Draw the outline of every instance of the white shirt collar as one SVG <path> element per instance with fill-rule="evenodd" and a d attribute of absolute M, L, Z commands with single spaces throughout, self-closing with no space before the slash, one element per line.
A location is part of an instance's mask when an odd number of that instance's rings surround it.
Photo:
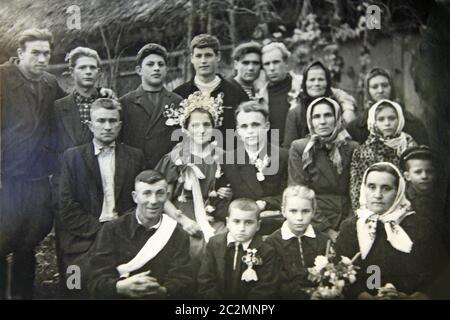
<path fill-rule="evenodd" d="M 147 230 L 155 229 L 158 229 L 160 226 L 162 222 L 162 217 L 161 215 L 159 222 L 154 225 Z M 139 225 L 141 225 L 146 228 L 145 226 L 140 219 L 136 211 L 135 216 L 137 221 Z"/>
<path fill-rule="evenodd" d="M 237 242 L 231 234 L 232 233 L 228 232 L 227 237 L 227 246 L 231 244 L 232 243 Z M 241 243 L 243 247 L 244 250 L 247 250 L 252 240 L 252 239 L 249 240 L 243 243 Z"/>
<path fill-rule="evenodd" d="M 281 229 L 281 235 L 283 240 L 288 240 L 292 238 L 298 238 L 290 229 L 287 221 L 285 221 L 282 226 Z M 302 235 L 304 236 L 312 238 L 316 238 L 316 235 L 314 229 L 311 224 L 309 224 L 304 234 Z"/>
<path fill-rule="evenodd" d="M 100 153 L 102 149 L 105 145 L 98 143 L 94 138 L 93 142 L 94 146 L 94 155 L 96 156 Z M 113 147 L 117 146 L 116 145 L 115 141 L 114 141 L 107 146 Z"/>
<path fill-rule="evenodd" d="M 263 149 L 264 148 L 264 144 L 258 151 L 254 152 L 252 152 L 246 149 L 246 151 L 250 160 L 251 163 L 253 163 L 258 159 L 259 155 Z"/>

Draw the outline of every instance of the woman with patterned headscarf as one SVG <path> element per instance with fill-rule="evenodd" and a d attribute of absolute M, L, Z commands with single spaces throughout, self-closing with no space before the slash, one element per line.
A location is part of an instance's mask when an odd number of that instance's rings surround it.
<path fill-rule="evenodd" d="M 325 97 L 321 97 L 311 102 L 306 112 L 306 119 L 310 134 L 305 138 L 294 141 L 290 149 L 289 160 L 289 185 L 304 185 L 315 190 L 317 199 L 317 211 L 314 218 L 313 225 L 319 230 L 329 234 L 331 238 L 336 239 L 337 231 L 341 222 L 350 212 L 349 186 L 350 164 L 352 152 L 358 145 L 349 135 L 342 125 L 342 118 L 340 105 L 335 100 Z"/>
<path fill-rule="evenodd" d="M 364 108 L 363 113 L 359 115 L 356 119 L 348 124 L 347 129 L 349 133 L 356 142 L 363 143 L 369 135 L 367 124 L 368 111 L 372 105 L 381 100 L 386 99 L 398 102 L 392 77 L 388 71 L 381 68 L 377 67 L 370 70 L 367 74 L 364 81 Z M 405 124 L 404 131 L 413 136 L 418 143 L 423 144 L 428 144 L 428 135 L 425 127 L 422 121 L 402 107 L 402 111 L 405 119 Z"/>
<path fill-rule="evenodd" d="M 359 206 L 355 215 L 348 219 L 342 224 L 340 233 L 335 246 L 336 256 L 354 257 L 353 263 L 361 268 L 356 276 L 357 282 L 347 289 L 346 298 L 371 299 L 416 299 L 425 298 L 425 292 L 432 279 L 431 254 L 433 249 L 430 240 L 428 223 L 426 219 L 412 211 L 411 206 L 405 195 L 405 182 L 399 170 L 392 163 L 381 162 L 372 165 L 365 171 L 362 181 L 359 198 Z"/>
<path fill-rule="evenodd" d="M 403 131 L 405 121 L 402 108 L 398 103 L 390 100 L 380 100 L 369 109 L 368 115 L 367 126 L 370 133 L 367 139 L 364 143 L 354 150 L 352 157 L 350 169 L 351 176 L 350 183 L 350 195 L 352 202 L 352 206 L 354 210 L 358 207 L 358 202 L 361 183 L 363 174 L 368 167 L 377 162 L 390 162 L 399 167 L 401 155 L 407 148 L 418 145 L 411 136 Z"/>

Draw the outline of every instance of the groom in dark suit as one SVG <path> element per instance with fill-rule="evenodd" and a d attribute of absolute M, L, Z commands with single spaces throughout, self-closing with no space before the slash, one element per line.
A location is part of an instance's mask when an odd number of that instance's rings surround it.
<path fill-rule="evenodd" d="M 280 227 L 283 219 L 280 212 L 282 194 L 287 185 L 287 175 L 288 151 L 278 146 L 272 136 L 272 144 L 269 144 L 267 134 L 270 127 L 268 110 L 260 104 L 254 101 L 241 103 L 235 112 L 236 120 L 236 130 L 240 140 L 236 149 L 228 151 L 225 160 L 224 175 L 219 184 L 230 184 L 233 194 L 233 198 L 249 198 L 255 200 L 261 211 L 261 227 L 259 233 L 264 235 L 270 234 Z"/>
<path fill-rule="evenodd" d="M 95 101 L 91 106 L 88 126 L 93 135 L 93 141 L 77 147 L 68 149 L 63 155 L 59 194 L 59 212 L 58 219 L 60 226 L 59 238 L 62 261 L 63 266 L 76 265 L 82 267 L 87 257 L 87 252 L 95 240 L 97 233 L 105 223 L 114 220 L 128 210 L 135 206 L 131 194 L 134 188 L 134 178 L 143 168 L 143 155 L 141 151 L 123 144 L 115 143 L 121 128 L 120 113 L 121 109 L 120 105 L 116 100 L 102 98 Z"/>
<path fill-rule="evenodd" d="M 157 44 L 149 43 L 140 49 L 137 55 L 137 62 L 136 71 L 141 78 L 141 85 L 135 90 L 128 93 L 119 99 L 123 108 L 123 118 L 122 141 L 127 144 L 143 151 L 145 158 L 145 165 L 146 169 L 153 169 L 162 157 L 169 152 L 178 141 L 171 141 L 171 134 L 177 128 L 174 126 L 169 126 L 165 124 L 167 119 L 163 114 L 166 106 L 173 104 L 176 108 L 183 99 L 178 95 L 169 91 L 163 86 L 167 73 L 167 63 L 168 55 L 165 48 Z"/>

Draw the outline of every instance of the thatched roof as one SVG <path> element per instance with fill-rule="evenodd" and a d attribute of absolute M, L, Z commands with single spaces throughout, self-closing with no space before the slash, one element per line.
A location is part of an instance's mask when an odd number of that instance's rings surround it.
<path fill-rule="evenodd" d="M 189 12 L 187 6 L 190 0 L 66 0 L 0 0 L 0 47 L 3 48 L 2 53 L 9 53 L 16 48 L 15 37 L 23 30 L 30 27 L 49 28 L 55 36 L 55 50 L 58 51 L 58 45 L 66 45 L 72 43 L 83 43 L 91 41 L 96 42 L 100 37 L 99 27 L 102 27 L 113 35 L 122 27 L 126 39 L 137 33 L 156 33 L 159 30 L 163 30 L 173 23 L 184 23 Z M 67 21 L 70 17 L 67 8 L 73 5 L 79 6 L 81 13 L 81 30 L 68 30 Z M 142 34 L 137 36 L 142 38 Z"/>

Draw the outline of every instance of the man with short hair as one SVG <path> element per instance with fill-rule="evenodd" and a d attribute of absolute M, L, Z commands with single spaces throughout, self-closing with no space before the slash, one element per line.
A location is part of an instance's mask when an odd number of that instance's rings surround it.
<path fill-rule="evenodd" d="M 33 293 L 33 286 L 36 260 L 35 255 L 35 248 L 51 229 L 53 221 L 51 206 L 51 196 L 49 180 L 55 158 L 50 151 L 50 142 L 49 135 L 52 104 L 55 100 L 65 95 L 54 76 L 46 72 L 51 55 L 52 34 L 46 29 L 27 29 L 18 36 L 18 58 L 13 58 L 0 66 L 0 120 L 0 143 L 1 147 L 0 158 L 1 162 L 0 175 L 0 299 L 7 297 L 31 300 Z M 9 252 L 13 254 L 13 261 L 9 280 L 11 292 L 6 293 L 6 256 Z"/>
<path fill-rule="evenodd" d="M 100 58 L 98 54 L 95 50 L 84 47 L 77 47 L 68 54 L 69 69 L 74 82 L 74 89 L 69 95 L 55 102 L 53 123 L 55 132 L 52 135 L 56 145 L 56 150 L 60 156 L 68 148 L 87 143 L 92 140 L 92 134 L 89 129 L 87 124 L 90 119 L 90 108 L 93 102 L 100 97 L 100 93 L 96 85 L 100 75 Z"/>
<path fill-rule="evenodd" d="M 251 42 L 243 43 L 237 46 L 232 53 L 232 57 L 234 61 L 234 67 L 236 71 L 235 77 L 229 80 L 241 86 L 247 94 L 250 99 L 254 100 L 256 94 L 255 81 L 259 78 L 261 67 L 261 52 L 262 46 L 256 42 Z"/>
<path fill-rule="evenodd" d="M 219 49 L 219 42 L 217 38 L 208 34 L 201 34 L 196 36 L 192 39 L 190 48 L 191 58 L 191 62 L 195 70 L 195 74 L 194 78 L 176 88 L 174 92 L 178 94 L 183 98 L 187 98 L 191 94 L 199 90 L 204 94 L 216 98 L 221 92 L 223 95 L 223 103 L 224 107 L 223 120 L 222 124 L 219 128 L 225 138 L 226 129 L 235 129 L 234 111 L 241 102 L 250 100 L 243 89 L 239 86 L 222 77 L 218 72 L 218 67 L 221 57 Z M 222 148 L 227 146 L 225 141 Z"/>
<path fill-rule="evenodd" d="M 140 173 L 136 178 L 132 195 L 137 208 L 113 222 L 104 226 L 98 236 L 92 252 L 92 257 L 89 262 L 89 291 L 94 298 L 147 298 L 152 299 L 170 298 L 174 299 L 191 298 L 194 284 L 190 262 L 189 249 L 189 237 L 176 222 L 164 213 L 164 207 L 169 195 L 168 184 L 162 174 L 153 170 L 148 170 Z"/>
<path fill-rule="evenodd" d="M 77 146 L 85 144 L 92 141 L 92 132 L 89 130 L 88 123 L 90 119 L 90 109 L 93 102 L 100 97 L 100 89 L 95 86 L 100 75 L 100 58 L 98 54 L 95 50 L 84 47 L 77 47 L 69 52 L 68 57 L 69 69 L 74 82 L 74 89 L 70 94 L 56 101 L 53 108 L 52 131 L 51 137 L 53 141 L 53 146 L 57 154 L 57 160 L 55 166 L 54 173 L 51 180 L 52 184 L 52 192 L 54 207 L 58 208 L 58 200 L 59 184 L 62 156 L 65 150 Z M 66 273 L 65 266 L 61 258 L 59 235 L 60 224 L 58 220 L 58 215 L 55 215 L 55 241 L 57 256 L 59 273 L 60 285 L 63 291 L 65 287 L 65 277 Z"/>
<path fill-rule="evenodd" d="M 178 106 L 182 99 L 178 94 L 171 92 L 164 88 L 164 84 L 167 74 L 168 53 L 164 47 L 158 44 L 150 43 L 140 49 L 137 55 L 137 62 L 136 71 L 141 78 L 141 85 L 135 90 L 124 95 L 120 100 L 123 106 L 123 118 L 122 139 L 124 143 L 142 150 L 145 157 L 145 168 L 154 168 L 161 158 L 170 151 L 177 141 L 171 141 L 171 136 L 176 127 L 166 125 L 167 118 L 163 115 L 166 106 L 174 105 Z"/>
<path fill-rule="evenodd" d="M 59 239 L 63 266 L 76 265 L 80 266 L 82 273 L 87 261 L 88 251 L 95 240 L 97 233 L 104 224 L 116 219 L 125 212 L 133 207 L 131 194 L 134 184 L 134 178 L 143 168 L 143 155 L 141 151 L 121 143 L 116 143 L 122 123 L 120 118 L 121 106 L 116 100 L 102 98 L 95 101 L 90 108 L 90 119 L 88 123 L 89 128 L 93 134 L 93 140 L 89 143 L 68 149 L 63 156 L 60 184 L 58 221 L 60 225 Z"/>
<path fill-rule="evenodd" d="M 260 234 L 270 234 L 281 226 L 281 195 L 287 184 L 288 156 L 288 151 L 269 142 L 267 135 L 270 127 L 268 110 L 264 106 L 255 101 L 241 103 L 235 113 L 236 119 L 236 130 L 240 140 L 236 149 L 228 151 L 226 157 L 226 162 L 223 166 L 224 176 L 219 183 L 224 185 L 230 184 L 234 198 L 249 198 L 255 200 L 261 210 L 262 224 Z"/>

